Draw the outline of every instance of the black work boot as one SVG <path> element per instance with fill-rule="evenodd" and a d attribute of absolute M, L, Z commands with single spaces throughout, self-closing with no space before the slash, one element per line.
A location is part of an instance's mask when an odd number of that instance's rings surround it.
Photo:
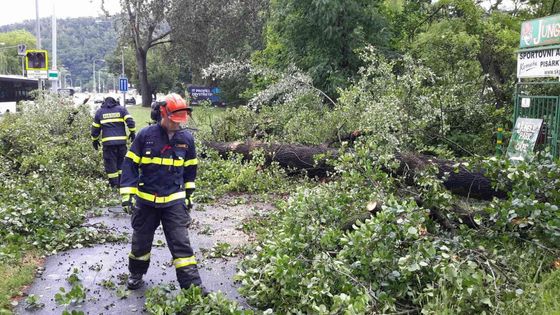
<path fill-rule="evenodd" d="M 200 287 L 201 291 L 201 295 L 204 297 L 208 296 L 210 292 L 206 287 L 201 285 Z"/>
<path fill-rule="evenodd" d="M 140 288 L 144 285 L 144 281 L 142 279 L 143 274 L 130 274 L 127 283 L 127 288 L 130 290 L 135 290 Z"/>

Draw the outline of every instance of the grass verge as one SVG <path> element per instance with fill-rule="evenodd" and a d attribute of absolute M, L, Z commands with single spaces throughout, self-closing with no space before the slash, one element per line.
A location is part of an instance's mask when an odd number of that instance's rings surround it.
<path fill-rule="evenodd" d="M 203 130 L 207 132 L 211 132 L 211 127 L 216 119 L 225 113 L 225 108 L 212 107 L 206 106 L 195 106 L 193 109 L 193 118 L 189 120 L 188 124 L 190 128 L 195 128 L 202 131 Z M 146 127 L 151 120 L 150 117 L 150 107 L 143 107 L 140 105 L 136 105 L 134 106 L 127 106 L 127 109 L 134 119 L 136 123 L 136 128 L 138 131 L 144 127 Z"/>
<path fill-rule="evenodd" d="M 11 303 L 12 297 L 19 295 L 23 287 L 33 282 L 36 268 L 41 265 L 42 261 L 39 255 L 35 252 L 27 252 L 24 256 L 17 264 L 6 264 L 4 263 L 0 264 L 0 314 L 10 314 Z"/>

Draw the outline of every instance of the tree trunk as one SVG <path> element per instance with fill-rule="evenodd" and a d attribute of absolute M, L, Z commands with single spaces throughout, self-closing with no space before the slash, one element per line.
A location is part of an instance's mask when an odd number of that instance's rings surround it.
<path fill-rule="evenodd" d="M 138 73 L 139 82 L 140 86 L 140 90 L 142 97 L 142 107 L 149 107 L 152 101 L 151 90 L 149 85 L 147 67 L 147 51 L 143 50 L 141 47 L 137 47 L 136 53 L 136 57 Z"/>
<path fill-rule="evenodd" d="M 214 149 L 224 158 L 231 153 L 242 154 L 246 160 L 251 159 L 253 150 L 260 149 L 264 151 L 267 163 L 274 161 L 279 163 L 279 165 L 291 171 L 297 170 L 306 172 L 311 177 L 324 177 L 334 171 L 332 166 L 328 165 L 325 158 L 336 159 L 338 155 L 338 150 L 322 146 L 307 146 L 296 144 L 270 144 L 259 142 L 203 142 L 208 147 Z M 458 167 L 456 172 L 454 166 L 457 162 L 438 159 L 433 157 L 413 153 L 399 153 L 394 156 L 402 164 L 394 175 L 405 176 L 411 182 L 416 171 L 419 171 L 430 165 L 435 165 L 439 168 L 438 177 L 443 179 L 444 186 L 453 193 L 459 195 L 477 199 L 490 200 L 494 197 L 504 198 L 508 195 L 503 191 L 496 191 L 492 186 L 490 180 L 485 177 L 483 171 L 471 171 L 462 166 Z"/>
<path fill-rule="evenodd" d="M 296 171 L 305 171 L 310 176 L 325 177 L 329 171 L 333 170 L 331 166 L 327 165 L 324 158 L 315 162 L 315 156 L 321 154 L 336 158 L 338 155 L 338 150 L 320 146 L 307 146 L 296 144 L 271 144 L 251 141 L 249 142 L 203 142 L 208 147 L 214 149 L 224 158 L 231 153 L 243 154 L 244 160 L 251 160 L 253 150 L 260 149 L 264 151 L 267 165 L 273 162 L 278 162 L 280 166 L 289 170 Z"/>

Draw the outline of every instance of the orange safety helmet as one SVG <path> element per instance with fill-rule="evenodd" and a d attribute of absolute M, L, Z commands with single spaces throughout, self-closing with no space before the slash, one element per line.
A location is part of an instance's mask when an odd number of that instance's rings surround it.
<path fill-rule="evenodd" d="M 179 95 L 175 93 L 173 93 L 166 96 L 164 101 L 164 105 L 160 107 L 161 117 L 167 117 L 172 121 L 176 123 L 186 123 L 190 112 L 190 109 L 186 101 Z"/>

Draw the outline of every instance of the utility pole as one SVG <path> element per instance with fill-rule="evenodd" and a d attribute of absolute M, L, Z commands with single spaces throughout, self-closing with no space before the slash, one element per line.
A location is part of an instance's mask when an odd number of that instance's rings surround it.
<path fill-rule="evenodd" d="M 122 67 L 121 78 L 124 78 L 125 76 L 124 59 L 124 47 L 121 47 L 121 61 Z M 126 92 L 124 91 L 122 93 L 123 95 L 122 100 L 122 104 L 121 104 L 124 108 L 126 105 Z M 119 81 L 120 83 L 120 78 Z"/>
<path fill-rule="evenodd" d="M 96 87 L 97 89 L 96 82 L 96 78 L 95 71 L 96 73 L 95 66 L 95 62 L 98 61 L 106 61 L 103 59 L 94 59 L 93 62 L 93 82 L 92 91 L 95 93 L 97 93 Z"/>
<path fill-rule="evenodd" d="M 53 8 L 51 24 L 52 24 L 52 67 L 52 71 L 56 72 L 57 70 L 57 24 L 55 10 L 55 4 L 56 0 L 53 0 Z M 56 93 L 58 89 L 58 85 L 59 79 L 57 76 L 57 80 L 52 81 L 52 91 Z"/>
<path fill-rule="evenodd" d="M 96 62 L 95 58 L 93 61 L 93 79 L 92 92 L 94 93 L 98 93 L 96 92 L 96 88 L 95 71 L 95 60 Z"/>

